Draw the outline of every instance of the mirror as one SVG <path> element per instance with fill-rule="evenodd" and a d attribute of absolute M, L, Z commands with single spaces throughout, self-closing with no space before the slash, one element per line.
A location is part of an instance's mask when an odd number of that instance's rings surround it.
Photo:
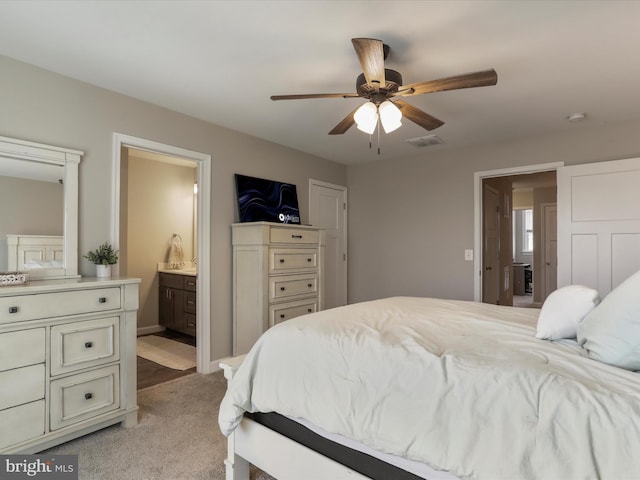
<path fill-rule="evenodd" d="M 78 277 L 77 226 L 78 166 L 84 152 L 4 137 L 0 137 L 0 272 L 28 272 L 32 280 Z"/>

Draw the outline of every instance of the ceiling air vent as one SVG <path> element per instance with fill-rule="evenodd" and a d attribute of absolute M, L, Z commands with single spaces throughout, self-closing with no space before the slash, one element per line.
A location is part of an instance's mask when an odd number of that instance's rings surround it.
<path fill-rule="evenodd" d="M 418 148 L 430 146 L 434 145 L 443 144 L 444 142 L 441 138 L 434 134 L 433 135 L 429 135 L 410 139 L 406 139 L 405 141 Z"/>

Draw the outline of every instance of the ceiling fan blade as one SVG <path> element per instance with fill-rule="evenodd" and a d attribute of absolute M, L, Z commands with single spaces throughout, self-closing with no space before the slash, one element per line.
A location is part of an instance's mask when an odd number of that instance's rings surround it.
<path fill-rule="evenodd" d="M 489 70 L 471 73 L 455 76 L 424 82 L 411 84 L 402 86 L 397 93 L 397 95 L 405 96 L 425 94 L 435 92 L 460 89 L 496 85 L 497 81 L 497 74 L 493 68 Z"/>
<path fill-rule="evenodd" d="M 355 93 L 328 93 L 326 94 L 304 94 L 282 95 L 276 95 L 270 96 L 271 100 L 288 100 L 303 99 L 326 98 L 356 98 L 360 96 Z"/>
<path fill-rule="evenodd" d="M 384 50 L 384 46 L 382 41 L 374 39 L 362 38 L 353 38 L 352 42 L 365 76 L 367 83 L 373 87 L 377 92 L 381 86 L 385 86 Z"/>
<path fill-rule="evenodd" d="M 351 126 L 355 124 L 354 114 L 359 107 L 358 107 L 351 112 L 334 127 L 329 133 L 331 135 L 344 134 Z"/>
<path fill-rule="evenodd" d="M 437 128 L 444 124 L 444 122 L 407 103 L 402 100 L 398 99 L 394 103 L 400 110 L 403 116 L 404 117 L 412 121 L 418 125 L 429 131 Z"/>

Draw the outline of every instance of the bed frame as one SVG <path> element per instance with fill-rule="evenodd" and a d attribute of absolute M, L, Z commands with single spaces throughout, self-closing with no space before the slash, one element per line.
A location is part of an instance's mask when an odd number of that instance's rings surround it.
<path fill-rule="evenodd" d="M 228 438 L 227 443 L 228 449 L 225 461 L 226 471 L 226 480 L 249 480 L 249 464 L 252 464 L 279 480 L 308 478 L 309 472 L 314 472 L 315 477 L 336 480 L 367 480 L 367 477 L 276 432 L 245 416 L 240 424 Z M 244 359 L 244 355 L 219 363 L 229 383 Z"/>
<path fill-rule="evenodd" d="M 53 268 L 29 269 L 26 265 L 31 261 L 57 261 L 64 262 L 64 236 L 36 235 L 18 235 L 10 234 L 6 236 L 7 242 L 7 259 L 9 272 L 29 272 L 32 277 L 43 277 L 47 278 L 60 276 L 65 274 L 65 267 Z"/>

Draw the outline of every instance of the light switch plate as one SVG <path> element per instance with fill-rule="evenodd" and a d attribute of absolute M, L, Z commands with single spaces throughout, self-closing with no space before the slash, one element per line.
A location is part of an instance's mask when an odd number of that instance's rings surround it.
<path fill-rule="evenodd" d="M 471 249 L 465 249 L 464 253 L 464 257 L 465 261 L 473 261 L 473 250 Z"/>

